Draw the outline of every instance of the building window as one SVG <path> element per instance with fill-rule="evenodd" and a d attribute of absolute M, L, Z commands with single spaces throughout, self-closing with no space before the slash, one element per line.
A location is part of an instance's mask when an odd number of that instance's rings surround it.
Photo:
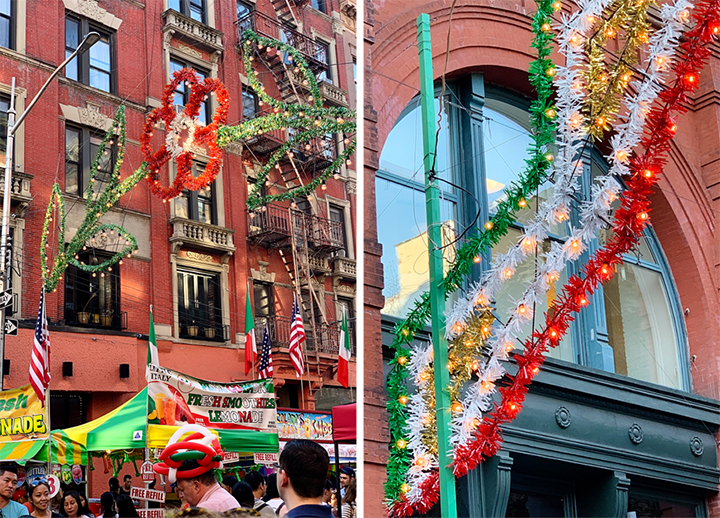
<path fill-rule="evenodd" d="M 337 301 L 338 313 L 335 318 L 338 322 L 338 326 L 341 326 L 343 314 L 347 314 L 348 330 L 350 335 L 351 349 L 354 355 L 355 354 L 356 332 L 356 319 L 355 317 L 353 300 L 338 297 Z M 339 347 L 343 346 L 342 342 Z"/>
<path fill-rule="evenodd" d="M 243 119 L 247 120 L 256 117 L 258 110 L 258 100 L 257 95 L 250 91 L 246 88 L 242 88 L 242 109 Z"/>
<path fill-rule="evenodd" d="M 253 282 L 254 302 L 254 313 L 256 318 L 263 319 L 274 315 L 274 300 L 272 284 L 268 284 L 259 282 Z"/>
<path fill-rule="evenodd" d="M 311 0 L 311 6 L 315 9 L 323 13 L 327 13 L 327 0 Z"/>
<path fill-rule="evenodd" d="M 65 139 L 65 189 L 67 193 L 87 198 L 87 189 L 93 162 L 97 156 L 103 137 L 86 129 L 66 126 Z M 93 185 L 93 193 L 100 193 L 105 188 L 111 177 L 113 171 L 115 154 L 115 144 L 108 146 L 99 159 L 98 168 Z"/>
<path fill-rule="evenodd" d="M 4 170 L 6 161 L 7 143 L 7 133 L 8 129 L 7 125 L 8 121 L 8 112 L 10 108 L 10 98 L 5 96 L 0 96 L 0 165 L 0 169 Z"/>
<path fill-rule="evenodd" d="M 13 21 L 14 18 L 15 0 L 0 0 L 0 46 L 13 49 L 15 45 L 14 36 L 15 29 Z"/>
<path fill-rule="evenodd" d="M 174 105 L 179 113 L 189 101 L 190 92 L 190 88 L 186 86 L 184 82 L 180 82 L 175 90 Z M 200 70 L 185 62 L 172 58 L 170 61 L 170 73 L 171 77 L 175 72 L 184 68 L 192 68 L 200 77 L 201 82 L 209 75 L 206 71 Z M 201 105 L 200 112 L 197 119 L 204 124 L 209 124 L 211 111 L 209 108 L 209 98 Z"/>
<path fill-rule="evenodd" d="M 317 77 L 318 81 L 324 81 L 332 83 L 331 61 L 330 58 L 330 45 L 321 41 L 316 41 L 317 51 L 316 57 L 318 60 L 326 65 L 326 70 L 322 71 Z"/>
<path fill-rule="evenodd" d="M 85 35 L 91 31 L 99 32 L 101 39 L 86 52 L 74 58 L 65 68 L 65 74 L 68 78 L 110 93 L 114 93 L 114 67 L 113 36 L 84 20 L 66 14 L 65 23 L 65 54 L 68 58 L 76 49 Z"/>
<path fill-rule="evenodd" d="M 244 18 L 251 13 L 254 9 L 252 5 L 242 1 L 238 0 L 237 5 L 237 19 L 240 20 Z"/>
<path fill-rule="evenodd" d="M 331 205 L 329 207 L 329 217 L 330 221 L 337 223 L 339 230 L 341 233 L 341 241 L 344 249 L 347 254 L 348 250 L 348 244 L 346 230 L 345 213 L 344 208 Z"/>
<path fill-rule="evenodd" d="M 222 323 L 222 311 L 220 294 L 220 276 L 215 274 L 177 268 L 178 295 L 178 311 L 179 333 L 180 337 L 220 341 L 224 341 L 225 337 L 224 327 Z"/>
<path fill-rule="evenodd" d="M 592 304 L 581 311 L 562 342 L 548 354 L 556 358 L 678 389 L 689 390 L 690 382 L 682 314 L 674 284 L 659 243 L 652 230 L 647 229 L 635 254 L 626 255 L 616 275 L 593 295 Z M 504 188 L 517 180 L 524 167 L 530 142 L 529 103 L 492 85 L 484 84 L 480 75 L 458 79 L 449 85 L 438 136 L 438 150 L 435 168 L 443 179 L 467 189 L 471 194 L 455 190 L 450 183 L 440 182 L 443 244 L 449 243 L 476 220 L 487 221 L 504 197 Z M 415 99 L 400 116 L 384 144 L 376 179 L 376 193 L 379 241 L 383 244 L 383 262 L 385 274 L 385 317 L 404 318 L 421 293 L 428 290 L 428 258 L 427 253 L 422 139 L 419 100 Z M 470 281 L 477 279 L 494 254 L 501 254 L 518 241 L 524 226 L 533 218 L 537 204 L 552 197 L 553 186 L 549 181 L 529 203 L 531 210 L 522 211 L 505 236 L 489 251 L 473 273 Z M 517 266 L 515 274 L 496 295 L 496 312 L 504 320 L 535 273 L 534 261 L 527 260 Z M 608 169 L 599 151 L 587 149 L 582 155 L 583 169 L 579 186 L 581 199 L 589 199 L 594 178 Z M 578 264 L 570 264 L 536 307 L 535 313 L 544 315 L 569 276 L 577 271 Z M 565 223 L 552 227 L 549 237 L 541 246 L 547 250 L 553 242 L 563 243 L 569 234 L 569 225 Z M 463 161 L 460 148 L 480 150 L 476 159 Z M 596 250 L 610 237 L 601 231 L 589 250 Z M 521 340 L 532 332 L 529 323 L 520 335 Z M 454 259 L 450 248 L 445 251 L 448 262 Z M 590 256 L 587 252 L 577 262 L 582 265 Z M 441 99 L 436 99 L 434 113 L 439 111 Z M 573 222 L 579 217 L 578 208 L 574 207 Z M 404 219 L 410 221 L 410 225 L 397 225 Z"/>
<path fill-rule="evenodd" d="M 217 225 L 217 219 L 215 197 L 215 182 L 208 186 L 197 191 L 193 191 L 185 190 L 175 201 L 175 216 L 203 223 Z M 192 172 L 193 176 L 197 176 L 203 173 L 204 166 L 193 162 L 193 168 Z"/>
<path fill-rule="evenodd" d="M 53 427 L 57 426 L 63 429 L 71 427 L 78 426 L 87 422 L 87 408 L 89 404 L 89 394 L 58 392 L 55 391 L 50 394 L 50 419 Z"/>
<path fill-rule="evenodd" d="M 169 0 L 168 4 L 169 8 L 181 13 L 203 24 L 207 24 L 207 19 L 206 4 L 205 0 Z"/>
<path fill-rule="evenodd" d="M 68 266 L 65 282 L 65 300 L 64 317 L 67 325 L 74 325 L 120 329 L 125 327 L 124 316 L 120 311 L 120 265 L 114 265 L 108 272 L 91 273 L 72 266 Z M 85 264 L 94 265 L 100 264 L 109 258 L 111 254 L 87 251 L 79 255 L 79 260 Z"/>

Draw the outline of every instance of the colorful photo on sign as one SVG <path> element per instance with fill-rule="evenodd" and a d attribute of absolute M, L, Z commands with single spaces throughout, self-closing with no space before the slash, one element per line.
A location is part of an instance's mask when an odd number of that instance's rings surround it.
<path fill-rule="evenodd" d="M 271 379 L 231 384 L 211 382 L 190 377 L 177 372 L 154 365 L 148 365 L 148 423 L 175 426 L 181 426 L 185 424 L 199 424 L 209 428 L 224 429 L 243 429 L 273 432 L 277 431 L 277 420 L 274 389 Z"/>
<path fill-rule="evenodd" d="M 333 441 L 332 415 L 328 413 L 321 413 L 299 412 L 284 410 L 278 410 L 277 414 L 278 430 L 280 439 L 308 439 L 316 441 Z"/>

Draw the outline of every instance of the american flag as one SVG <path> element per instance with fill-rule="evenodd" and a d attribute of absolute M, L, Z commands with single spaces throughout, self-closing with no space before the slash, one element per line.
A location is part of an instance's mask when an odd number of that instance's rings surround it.
<path fill-rule="evenodd" d="M 45 296 L 44 287 L 42 287 L 33 345 L 31 360 L 29 371 L 29 378 L 32 386 L 43 406 L 45 406 L 45 394 L 50 382 L 50 368 L 49 363 L 50 349 L 49 330 L 47 325 L 45 305 Z"/>
<path fill-rule="evenodd" d="M 267 323 L 264 331 L 262 344 L 261 357 L 259 369 L 259 378 L 269 378 L 273 376 L 272 354 L 268 328 Z"/>
<path fill-rule="evenodd" d="M 296 371 L 296 377 L 299 378 L 304 374 L 304 367 L 303 350 L 302 345 L 306 339 L 302 318 L 297 302 L 297 298 L 295 296 L 293 302 L 290 336 L 289 355 L 292 363 Z"/>

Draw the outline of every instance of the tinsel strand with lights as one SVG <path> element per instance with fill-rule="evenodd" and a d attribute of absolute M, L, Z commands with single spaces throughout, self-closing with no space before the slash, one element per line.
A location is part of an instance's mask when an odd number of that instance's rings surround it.
<path fill-rule="evenodd" d="M 579 301 L 583 298 L 589 300 L 597 287 L 612 278 L 616 266 L 622 263 L 622 256 L 636 246 L 649 220 L 650 203 L 648 199 L 666 163 L 671 141 L 677 130 L 676 117 L 685 112 L 689 94 L 698 88 L 699 72 L 710 55 L 709 45 L 720 31 L 720 0 L 705 0 L 698 3 L 693 15 L 695 23 L 680 45 L 679 57 L 674 66 L 676 84 L 658 94 L 662 104 L 653 108 L 648 116 L 648 124 L 641 144 L 645 151 L 630 160 L 630 173 L 612 224 L 614 233 L 606 245 L 595 253 L 582 270 L 582 275 L 573 275 L 568 281 L 546 317 L 545 324 L 541 329 L 533 331 L 532 337 L 524 343 L 524 353 L 516 355 L 517 373 L 507 377 L 509 383 L 499 389 L 501 401 L 483 420 L 470 444 L 457 450 L 454 469 L 457 477 L 464 475 L 481 461 L 496 454 L 502 441 L 500 426 L 514 420 L 520 411 L 530 384 L 542 364 L 549 349 L 556 346 L 568 330 L 574 314 L 584 307 Z"/>
<path fill-rule="evenodd" d="M 494 328 L 494 336 L 488 343 L 487 357 L 478 371 L 478 380 L 468 388 L 464 402 L 465 410 L 454 423 L 452 442 L 454 449 L 463 446 L 470 437 L 469 431 L 471 423 L 476 423 L 491 406 L 495 381 L 503 376 L 505 372 L 503 365 L 521 329 L 522 317 L 518 308 L 531 307 L 557 282 L 569 261 L 575 260 L 608 221 L 612 203 L 617 197 L 620 187 L 614 178 L 626 176 L 629 172 L 628 161 L 633 148 L 639 143 L 649 107 L 657 97 L 676 47 L 683 30 L 683 23 L 689 14 L 690 1 L 678 0 L 672 5 L 664 5 L 660 13 L 661 27 L 649 40 L 648 75 L 633 83 L 622 104 L 627 110 L 627 120 L 616 128 L 616 133 L 611 140 L 612 150 L 606 158 L 611 165 L 608 171 L 595 177 L 589 201 L 581 203 L 579 226 L 571 226 L 569 235 L 564 243 L 552 242 L 548 248 L 540 253 L 536 278 L 525 287 L 515 310 L 508 315 L 505 324 Z M 520 243 L 537 239 L 531 235 L 521 238 Z M 589 304 L 588 299 L 583 297 L 579 301 L 582 306 Z M 464 325 L 463 321 L 456 321 L 456 325 Z M 589 123 L 591 127 L 596 124 L 590 119 Z"/>
<path fill-rule="evenodd" d="M 72 239 L 66 244 L 65 239 L 65 221 L 66 217 L 64 199 L 60 185 L 56 183 L 52 186 L 51 200 L 47 208 L 42 232 L 40 253 L 41 257 L 42 277 L 46 292 L 54 292 L 68 265 L 72 265 L 82 270 L 103 276 L 125 257 L 129 257 L 138 250 L 137 240 L 127 230 L 118 225 L 99 222 L 100 218 L 112 208 L 122 196 L 131 190 L 148 173 L 144 164 L 130 176 L 121 182 L 120 171 L 124 158 L 126 133 L 125 124 L 125 109 L 122 105 L 116 112 L 112 124 L 99 146 L 97 155 L 93 161 L 85 195 L 86 201 L 86 213 L 83 221 Z M 112 242 L 116 237 L 120 249 L 109 258 L 97 264 L 88 264 L 80 260 L 80 254 L 89 247 L 94 247 L 97 242 L 105 243 Z M 106 186 L 96 178 L 101 169 L 100 162 L 117 138 L 117 159 Z M 49 259 L 50 240 L 52 230 L 57 231 L 53 249 L 54 257 Z M 102 191 L 95 190 L 99 184 Z"/>
<path fill-rule="evenodd" d="M 550 167 L 551 155 L 550 151 L 555 125 L 554 109 L 551 99 L 552 91 L 552 79 L 556 71 L 550 56 L 552 49 L 553 33 L 549 26 L 553 13 L 561 8 L 560 1 L 536 0 L 538 10 L 532 20 L 533 40 L 532 45 L 537 51 L 537 58 L 529 64 L 530 80 L 537 93 L 537 99 L 531 104 L 530 113 L 533 140 L 525 168 L 518 181 L 506 189 L 506 197 L 496 208 L 497 212 L 481 231 L 479 235 L 471 238 L 457 250 L 456 259 L 443 282 L 445 293 L 450 294 L 459 287 L 480 258 L 480 254 L 499 241 L 513 221 L 514 212 L 528 207 L 528 200 L 539 186 L 546 180 Z M 413 466 L 411 452 L 405 447 L 397 447 L 407 444 L 407 408 L 406 381 L 408 376 L 407 359 L 410 354 L 409 347 L 414 338 L 428 323 L 430 314 L 429 297 L 426 291 L 415 304 L 405 320 L 397 323 L 392 346 L 395 352 L 387 385 L 389 396 L 387 406 L 391 440 L 385 487 L 388 509 L 394 515 L 406 516 L 414 511 L 405 494 L 412 489 L 406 481 L 408 470 Z M 437 492 L 437 479 L 434 483 L 430 477 L 424 484 L 423 490 Z"/>

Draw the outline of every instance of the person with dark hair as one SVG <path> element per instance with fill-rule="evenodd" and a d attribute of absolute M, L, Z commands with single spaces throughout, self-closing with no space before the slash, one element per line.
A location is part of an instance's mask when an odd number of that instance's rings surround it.
<path fill-rule="evenodd" d="M 191 470 L 195 470 L 201 466 L 197 460 L 184 460 L 177 472 L 177 487 L 183 494 L 190 507 L 198 507 L 213 511 L 221 512 L 239 507 L 238 503 L 233 496 L 223 489 L 218 483 L 211 465 L 208 465 L 206 471 L 196 476 L 185 478 L 182 473 Z"/>
<path fill-rule="evenodd" d="M 302 439 L 296 439 L 288 442 L 284 447 L 279 458 L 279 471 L 277 475 L 277 489 L 288 509 L 287 518 L 332 518 L 332 512 L 329 506 L 322 505 L 322 500 L 329 467 L 329 457 L 327 451 L 321 446 L 313 441 Z"/>
<path fill-rule="evenodd" d="M 115 497 L 117 497 L 119 493 L 120 486 L 119 481 L 116 477 L 111 477 L 108 482 L 109 490 L 113 495 Z"/>
<path fill-rule="evenodd" d="M 131 491 L 132 485 L 132 477 L 130 474 L 126 474 L 123 478 L 123 483 L 122 487 L 119 488 L 119 493 L 120 495 L 124 494 L 129 495 Z"/>
<path fill-rule="evenodd" d="M 252 507 L 262 516 L 269 518 L 273 518 L 276 516 L 274 510 L 266 503 L 262 499 L 266 492 L 267 484 L 264 476 L 258 471 L 253 470 L 246 474 L 244 478 L 244 482 L 248 483 L 253 492 L 254 498 L 254 504 Z"/>
<path fill-rule="evenodd" d="M 234 486 L 238 482 L 237 478 L 231 475 L 227 475 L 223 477 L 221 485 L 227 492 L 232 494 Z"/>
<path fill-rule="evenodd" d="M 341 489 L 340 488 L 341 497 L 344 497 L 346 490 L 349 485 L 351 480 L 355 478 L 355 471 L 350 467 L 346 466 L 342 468 L 341 467 L 339 476 Z"/>
<path fill-rule="evenodd" d="M 139 517 L 132 500 L 129 495 L 125 494 L 120 494 L 115 502 L 117 511 L 119 518 L 135 518 Z"/>
<path fill-rule="evenodd" d="M 334 488 L 333 484 L 331 480 L 327 479 L 325 485 L 325 487 L 323 495 L 323 503 L 329 505 L 332 499 L 332 495 L 334 490 Z"/>
<path fill-rule="evenodd" d="M 100 502 L 102 509 L 102 518 L 118 518 L 115 509 L 115 495 L 111 492 L 106 492 L 101 495 Z"/>
<path fill-rule="evenodd" d="M 0 512 L 3 518 L 19 518 L 20 516 L 27 515 L 27 508 L 23 505 L 11 499 L 16 489 L 18 478 L 16 468 L 9 466 L 4 466 L 0 468 Z"/>
<path fill-rule="evenodd" d="M 85 518 L 85 515 L 83 511 L 83 506 L 78 491 L 70 491 L 64 492 L 60 504 L 60 513 L 64 516 L 70 518 Z"/>
<path fill-rule="evenodd" d="M 79 514 L 86 517 L 91 518 L 96 518 L 92 512 L 89 507 L 87 499 L 83 493 L 78 493 L 79 501 L 78 501 L 80 508 Z"/>
<path fill-rule="evenodd" d="M 346 489 L 344 497 L 342 498 L 341 515 L 342 518 L 356 518 L 356 479 L 353 477 L 350 482 Z"/>
<path fill-rule="evenodd" d="M 37 518 L 60 518 L 60 515 L 52 512 L 50 505 L 51 498 L 50 495 L 50 486 L 48 480 L 43 476 L 37 476 L 31 478 L 27 483 L 29 500 L 34 509 L 30 516 Z"/>
<path fill-rule="evenodd" d="M 283 516 L 287 511 L 287 509 L 284 502 L 280 496 L 277 485 L 277 473 L 272 473 L 267 478 L 267 488 L 263 500 L 274 512 L 278 516 Z"/>
<path fill-rule="evenodd" d="M 232 489 L 232 493 L 233 497 L 237 500 L 241 507 L 246 507 L 253 508 L 254 502 L 254 496 L 251 488 L 249 484 L 240 480 L 239 482 L 236 482 Z"/>

